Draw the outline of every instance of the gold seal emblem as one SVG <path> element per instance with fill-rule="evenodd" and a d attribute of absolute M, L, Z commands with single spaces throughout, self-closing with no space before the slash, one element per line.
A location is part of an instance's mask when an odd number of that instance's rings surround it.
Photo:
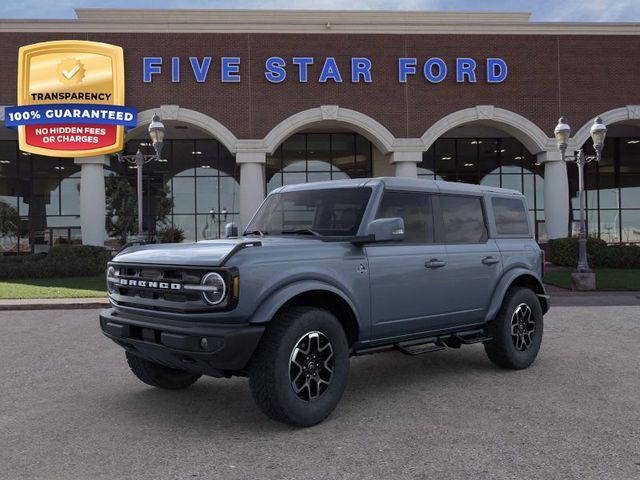
<path fill-rule="evenodd" d="M 79 84 L 85 76 L 85 70 L 83 64 L 79 60 L 72 58 L 65 58 L 58 64 L 57 69 L 58 78 L 63 85 Z"/>

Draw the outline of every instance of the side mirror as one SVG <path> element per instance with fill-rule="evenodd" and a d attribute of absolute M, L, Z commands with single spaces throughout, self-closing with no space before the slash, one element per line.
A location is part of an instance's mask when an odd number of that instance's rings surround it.
<path fill-rule="evenodd" d="M 404 240 L 404 222 L 402 218 L 397 217 L 393 218 L 382 218 L 371 221 L 367 226 L 366 235 L 373 239 L 374 242 L 379 242 L 400 241 Z"/>
<path fill-rule="evenodd" d="M 224 236 L 225 238 L 236 237 L 238 236 L 238 227 L 236 223 L 232 222 L 225 224 L 224 232 Z"/>

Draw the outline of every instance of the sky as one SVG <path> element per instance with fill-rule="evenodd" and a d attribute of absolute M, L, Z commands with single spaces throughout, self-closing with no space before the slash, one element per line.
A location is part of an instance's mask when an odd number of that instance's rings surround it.
<path fill-rule="evenodd" d="M 531 21 L 596 22 L 640 22 L 640 0 L 450 0 L 261 0 L 96 0 L 21 0 L 3 2 L 0 18 L 75 18 L 74 8 L 234 8 L 257 9 L 315 9 L 390 10 L 454 11 L 511 11 L 532 13 Z"/>

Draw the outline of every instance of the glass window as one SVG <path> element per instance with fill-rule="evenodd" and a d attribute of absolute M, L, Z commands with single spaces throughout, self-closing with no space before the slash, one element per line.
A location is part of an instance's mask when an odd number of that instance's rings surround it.
<path fill-rule="evenodd" d="M 524 157 L 524 149 L 521 143 L 517 139 L 511 138 L 500 138 L 500 147 L 499 151 L 500 157 L 501 170 L 503 174 L 521 174 Z"/>
<path fill-rule="evenodd" d="M 622 241 L 626 243 L 640 243 L 640 210 L 626 210 L 622 212 L 621 222 L 622 232 Z"/>
<path fill-rule="evenodd" d="M 638 138 L 621 138 L 619 146 L 620 156 L 620 171 L 621 175 L 632 173 L 640 174 L 640 142 Z M 606 151 L 610 142 L 606 140 L 605 145 L 605 149 Z"/>
<path fill-rule="evenodd" d="M 620 214 L 619 210 L 600 210 L 599 215 L 600 220 L 599 225 L 600 233 L 599 237 L 609 243 L 616 243 L 620 242 Z M 597 216 L 593 215 L 589 211 L 589 234 L 598 235 L 597 230 L 593 231 L 592 229 L 592 225 L 597 225 Z M 579 218 L 579 212 L 577 212 L 577 218 Z M 599 212 L 593 212 L 596 215 Z"/>
<path fill-rule="evenodd" d="M 18 168 L 18 157 L 17 142 L 13 141 L 0 141 L 0 178 L 5 177 L 13 177 L 17 176 Z"/>
<path fill-rule="evenodd" d="M 420 177 L 425 177 L 430 179 L 434 179 L 434 157 L 435 149 L 433 145 L 427 151 L 422 153 L 422 161 L 417 165 L 418 175 Z"/>
<path fill-rule="evenodd" d="M 371 188 L 338 188 L 295 191 L 286 192 L 270 195 L 245 231 L 258 231 L 270 235 L 295 234 L 312 234 L 311 230 L 321 235 L 334 236 L 351 236 L 356 234 L 371 193 Z"/>
<path fill-rule="evenodd" d="M 206 177 L 202 178 L 200 177 L 196 179 L 196 201 L 197 213 L 207 214 L 212 211 L 217 212 L 219 211 L 218 195 L 219 194 L 218 187 L 218 177 Z M 176 211 L 180 211 L 182 214 L 182 211 L 176 209 Z"/>
<path fill-rule="evenodd" d="M 80 215 L 80 177 L 76 178 L 65 178 L 60 182 L 61 198 L 61 215 Z"/>
<path fill-rule="evenodd" d="M 171 169 L 176 176 L 193 176 L 195 172 L 194 167 L 194 157 L 199 156 L 196 154 L 195 143 L 193 140 L 172 140 L 172 156 Z"/>
<path fill-rule="evenodd" d="M 442 195 L 440 198 L 440 206 L 444 229 L 444 238 L 446 243 L 485 243 L 488 237 L 482 206 L 482 200 L 476 197 L 472 197 L 449 195 Z"/>
<path fill-rule="evenodd" d="M 521 192 L 523 191 L 522 180 L 522 176 L 519 174 L 512 174 L 506 175 L 502 174 L 502 188 L 506 188 L 515 190 Z"/>
<path fill-rule="evenodd" d="M 640 208 L 640 175 L 636 175 L 628 174 L 623 176 L 621 173 L 621 208 Z"/>
<path fill-rule="evenodd" d="M 522 200 L 514 198 L 507 198 L 493 197 L 492 200 L 493 211 L 495 219 L 497 233 L 501 235 L 529 235 L 529 228 L 527 212 L 524 204 Z"/>
<path fill-rule="evenodd" d="M 195 187 L 194 178 L 175 177 L 172 182 L 173 184 L 172 189 L 174 206 L 173 207 L 174 213 L 195 213 Z"/>
<path fill-rule="evenodd" d="M 331 150 L 334 169 L 341 172 L 352 172 L 355 167 L 355 135 L 351 134 L 333 134 L 331 137 Z"/>
<path fill-rule="evenodd" d="M 331 171 L 331 151 L 330 134 L 311 134 L 307 136 L 307 167 L 309 171 Z"/>
<path fill-rule="evenodd" d="M 267 156 L 266 163 L 266 175 L 267 193 L 281 186 L 320 181 L 370 177 L 372 169 L 372 156 L 371 143 L 363 136 L 353 133 L 299 133 L 288 138 L 271 156 Z"/>
<path fill-rule="evenodd" d="M 283 172 L 305 172 L 306 168 L 306 135 L 302 134 L 295 134 L 285 141 L 282 146 L 283 158 Z"/>
<path fill-rule="evenodd" d="M 403 219 L 405 231 L 404 243 L 433 243 L 434 239 L 433 219 L 430 196 L 424 193 L 413 193 L 405 192 L 385 191 L 384 195 L 377 213 L 377 218 L 392 218 L 399 217 Z"/>
<path fill-rule="evenodd" d="M 479 171 L 481 175 L 485 175 L 494 171 L 498 166 L 498 160 L 499 140 L 497 139 L 483 138 L 485 139 L 477 139 L 483 143 L 478 144 L 479 156 L 478 164 L 479 166 Z"/>
<path fill-rule="evenodd" d="M 455 139 L 442 138 L 438 140 L 435 145 L 435 173 L 445 180 L 454 181 L 457 173 L 456 168 L 456 152 Z"/>
<path fill-rule="evenodd" d="M 467 175 L 478 172 L 478 151 L 479 147 L 484 146 L 484 139 L 470 139 L 466 138 L 464 139 L 458 139 L 456 143 L 457 165 L 458 176 L 463 175 Z M 477 183 L 477 178 L 473 183 Z M 461 181 L 465 181 L 464 179 L 460 179 Z"/>

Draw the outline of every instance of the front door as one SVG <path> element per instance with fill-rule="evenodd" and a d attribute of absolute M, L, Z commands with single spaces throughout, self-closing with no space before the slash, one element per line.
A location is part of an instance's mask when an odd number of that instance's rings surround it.
<path fill-rule="evenodd" d="M 434 227 L 431 194 L 416 192 L 385 191 L 378 213 L 376 218 L 403 218 L 405 226 L 405 237 L 404 242 L 371 244 L 365 248 L 369 263 L 371 290 L 371 299 L 372 337 L 376 340 L 432 330 L 446 325 L 448 308 L 446 272 L 448 266 L 445 246 L 434 244 Z"/>

